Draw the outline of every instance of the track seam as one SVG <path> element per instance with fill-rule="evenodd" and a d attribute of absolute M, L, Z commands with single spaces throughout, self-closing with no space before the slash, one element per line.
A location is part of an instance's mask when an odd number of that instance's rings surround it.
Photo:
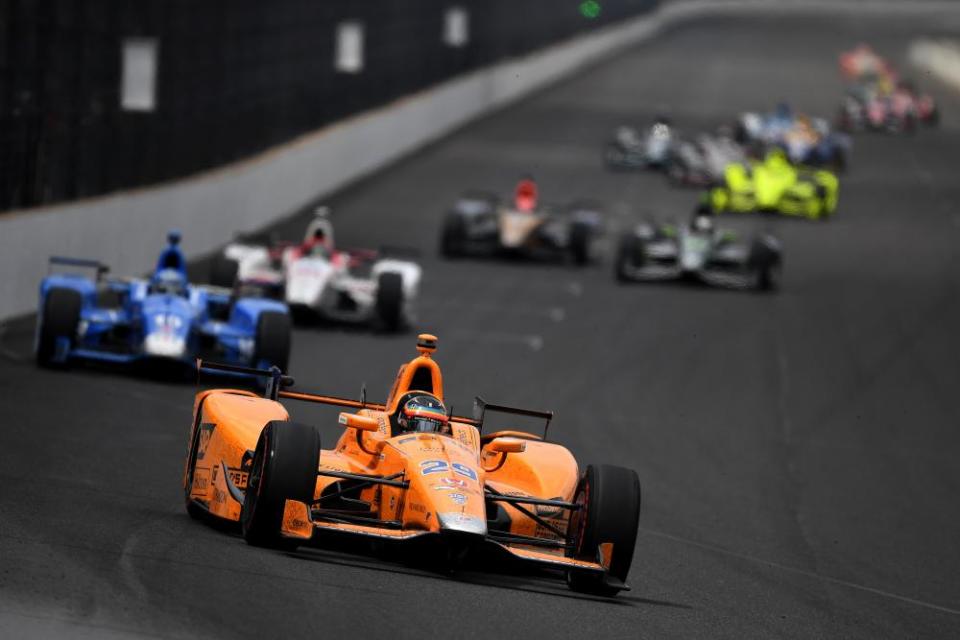
<path fill-rule="evenodd" d="M 841 579 L 770 561 L 754 556 L 733 551 L 719 546 L 701 542 L 655 530 L 641 527 L 640 531 L 646 534 L 706 550 L 729 557 L 735 558 L 828 583 L 880 596 L 924 608 L 953 615 L 960 616 L 960 610 L 924 601 Z"/>

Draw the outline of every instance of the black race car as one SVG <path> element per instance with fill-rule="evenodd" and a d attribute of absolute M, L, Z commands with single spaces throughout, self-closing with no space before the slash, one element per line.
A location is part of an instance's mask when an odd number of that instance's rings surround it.
<path fill-rule="evenodd" d="M 523 180 L 518 185 L 513 203 L 505 203 L 493 194 L 472 192 L 460 197 L 446 215 L 441 232 L 440 247 L 443 256 L 450 258 L 472 255 L 516 255 L 533 258 L 567 258 L 579 266 L 590 261 L 592 246 L 601 229 L 601 217 L 597 207 L 589 203 L 578 203 L 562 208 L 555 208 L 539 205 L 536 184 L 531 180 Z"/>

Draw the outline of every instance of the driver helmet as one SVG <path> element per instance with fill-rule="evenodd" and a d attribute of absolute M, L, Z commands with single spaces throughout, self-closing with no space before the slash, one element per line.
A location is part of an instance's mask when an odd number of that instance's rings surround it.
<path fill-rule="evenodd" d="M 708 214 L 698 212 L 691 220 L 691 231 L 706 233 L 712 231 L 714 227 L 713 217 Z"/>
<path fill-rule="evenodd" d="M 535 210 L 537 206 L 538 196 L 538 189 L 535 181 L 530 177 L 524 177 L 517 185 L 515 192 L 515 207 L 520 211 L 527 212 L 531 212 Z"/>
<path fill-rule="evenodd" d="M 775 115 L 778 119 L 787 120 L 793 120 L 793 111 L 791 106 L 786 102 L 781 102 L 776 105 L 775 110 Z"/>
<path fill-rule="evenodd" d="M 396 420 L 396 434 L 417 432 L 418 433 L 449 433 L 448 416 L 443 403 L 434 395 L 424 392 L 415 391 L 407 394 L 398 405 Z"/>
<path fill-rule="evenodd" d="M 187 285 L 186 280 L 181 272 L 175 269 L 161 269 L 152 277 L 150 285 L 150 292 L 155 293 L 173 295 L 184 295 Z"/>

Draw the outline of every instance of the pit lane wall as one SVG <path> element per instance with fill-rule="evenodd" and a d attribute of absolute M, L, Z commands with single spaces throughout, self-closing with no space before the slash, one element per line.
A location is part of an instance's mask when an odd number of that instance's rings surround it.
<path fill-rule="evenodd" d="M 669 25 L 704 16 L 772 10 L 833 11 L 904 11 L 904 3 L 864 0 L 809 2 L 799 0 L 675 0 L 663 2 L 656 12 L 634 18 L 472 72 L 382 106 L 345 119 L 247 159 L 179 181 L 70 203 L 6 213 L 0 220 L 0 320 L 35 311 L 38 283 L 46 272 L 48 255 L 96 258 L 110 265 L 116 274 L 137 274 L 148 269 L 169 228 L 179 228 L 184 234 L 183 248 L 191 258 L 213 251 L 236 232 L 256 229 L 294 212 L 318 198 L 384 166 L 477 117 L 504 106 L 622 48 L 650 38 Z M 907 2 L 913 10 L 938 10 L 942 2 Z"/>

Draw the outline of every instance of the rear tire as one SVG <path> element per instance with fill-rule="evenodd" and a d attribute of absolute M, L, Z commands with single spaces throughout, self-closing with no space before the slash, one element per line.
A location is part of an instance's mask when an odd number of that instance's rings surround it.
<path fill-rule="evenodd" d="M 623 587 L 630 569 L 636 543 L 641 505 L 641 489 L 638 477 L 633 470 L 611 465 L 588 465 L 581 479 L 575 494 L 574 503 L 584 505 L 572 514 L 567 538 L 573 545 L 573 557 L 596 562 L 599 545 L 603 543 L 613 543 L 613 552 L 608 574 L 621 585 L 611 584 L 596 573 L 574 570 L 568 571 L 567 582 L 572 590 L 610 597 L 616 595 Z"/>
<path fill-rule="evenodd" d="M 570 248 L 571 256 L 575 264 L 579 266 L 585 265 L 589 260 L 589 250 L 591 231 L 590 226 L 582 222 L 573 222 L 570 231 Z"/>
<path fill-rule="evenodd" d="M 241 530 L 244 538 L 250 545 L 293 550 L 300 541 L 282 537 L 280 531 L 285 503 L 287 499 L 300 501 L 310 505 L 314 499 L 321 445 L 319 432 L 314 426 L 294 422 L 270 421 L 261 432 L 256 447 L 240 517 Z"/>
<path fill-rule="evenodd" d="M 276 311 L 266 311 L 259 314 L 255 339 L 254 360 L 253 365 L 258 367 L 263 360 L 285 372 L 288 370 L 291 342 L 291 319 L 288 314 Z"/>
<path fill-rule="evenodd" d="M 403 280 L 401 274 L 394 272 L 379 273 L 376 302 L 375 304 L 377 317 L 387 331 L 396 331 L 402 326 L 404 301 Z"/>
<path fill-rule="evenodd" d="M 846 151 L 841 148 L 835 148 L 831 158 L 831 167 L 836 174 L 845 173 L 848 165 Z"/>
<path fill-rule="evenodd" d="M 747 265 L 756 273 L 755 287 L 757 291 L 770 292 L 777 290 L 779 286 L 781 263 L 780 253 L 765 243 L 759 238 L 755 238 L 752 243 Z"/>
<path fill-rule="evenodd" d="M 633 233 L 629 233 L 621 236 L 616 257 L 615 266 L 615 277 L 620 282 L 632 282 L 634 278 L 631 278 L 627 267 L 638 267 L 642 266 L 643 260 L 643 253 L 642 240 Z"/>
<path fill-rule="evenodd" d="M 71 348 L 75 343 L 82 305 L 82 298 L 80 293 L 72 289 L 62 288 L 53 288 L 47 292 L 43 302 L 42 314 L 39 319 L 39 323 L 35 356 L 38 364 L 47 367 L 54 366 L 53 358 L 56 354 L 57 343 L 60 338 L 68 338 Z"/>
<path fill-rule="evenodd" d="M 229 288 L 233 287 L 237 279 L 239 268 L 238 262 L 223 255 L 217 255 L 212 261 L 210 273 L 210 283 L 214 286 Z"/>
<path fill-rule="evenodd" d="M 441 237 L 441 254 L 447 258 L 455 258 L 460 257 L 465 253 L 466 231 L 466 223 L 463 217 L 454 213 L 448 215 L 444 222 Z"/>

